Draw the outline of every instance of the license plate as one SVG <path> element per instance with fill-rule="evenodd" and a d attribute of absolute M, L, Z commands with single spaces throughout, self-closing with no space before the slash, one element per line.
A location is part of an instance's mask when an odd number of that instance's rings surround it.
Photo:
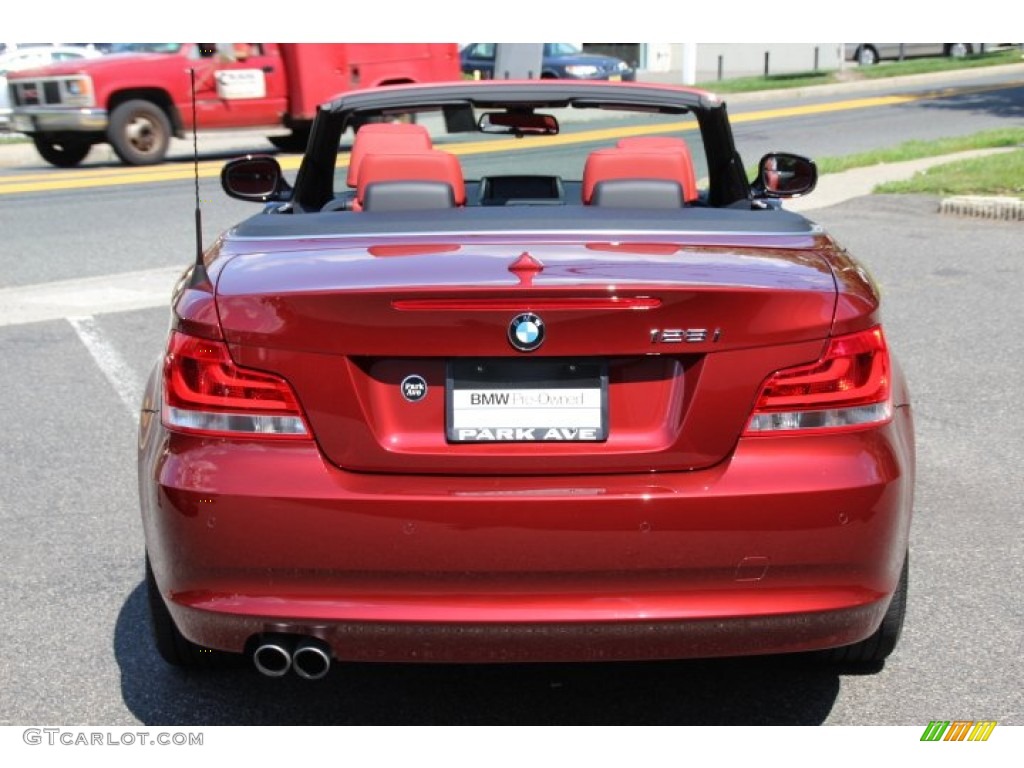
<path fill-rule="evenodd" d="M 609 81 L 616 82 L 618 82 L 622 80 L 622 76 L 618 74 L 614 74 L 609 76 Z"/>
<path fill-rule="evenodd" d="M 33 122 L 31 117 L 23 115 L 13 115 L 10 119 L 10 130 L 14 132 L 33 132 Z"/>
<path fill-rule="evenodd" d="M 607 439 L 607 369 L 604 363 L 561 359 L 528 360 L 501 358 L 451 361 L 448 367 L 446 393 L 447 438 L 449 442 L 599 442 Z"/>

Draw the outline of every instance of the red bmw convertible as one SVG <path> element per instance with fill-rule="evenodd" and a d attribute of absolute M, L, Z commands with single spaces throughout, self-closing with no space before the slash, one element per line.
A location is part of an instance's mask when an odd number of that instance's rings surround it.
<path fill-rule="evenodd" d="M 243 157 L 225 166 L 221 181 L 228 195 L 264 203 L 263 211 L 230 230 L 186 271 L 174 293 L 172 329 L 142 407 L 139 472 L 149 597 L 157 649 L 171 664 L 198 664 L 208 649 L 248 654 L 266 676 L 324 677 L 334 660 L 494 662 L 687 658 L 814 651 L 833 662 L 879 664 L 895 647 L 905 612 L 914 474 L 914 438 L 908 389 L 881 326 L 878 294 L 867 272 L 819 226 L 782 208 L 781 199 L 811 193 L 818 175 L 812 160 L 781 152 L 765 156 L 751 182 L 736 151 L 724 103 L 705 91 L 645 84 L 483 81 L 352 92 L 322 107 L 293 186 L 272 156 Z"/>

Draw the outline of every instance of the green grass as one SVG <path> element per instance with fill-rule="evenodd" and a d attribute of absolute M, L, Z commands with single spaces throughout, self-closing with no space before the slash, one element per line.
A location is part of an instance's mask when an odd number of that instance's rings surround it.
<path fill-rule="evenodd" d="M 739 78 L 717 81 L 708 81 L 697 83 L 696 87 L 720 93 L 738 93 L 779 89 L 797 88 L 816 85 L 825 85 L 839 82 L 834 72 L 826 71 L 817 72 L 809 71 L 776 75 Z"/>
<path fill-rule="evenodd" d="M 924 194 L 943 196 L 964 195 L 1009 196 L 1024 200 L 1024 149 L 1010 152 L 962 160 L 933 167 L 917 174 L 909 180 L 886 183 L 878 186 L 874 191 L 880 193 Z"/>
<path fill-rule="evenodd" d="M 817 160 L 819 174 L 839 172 L 853 168 L 864 167 L 884 163 L 892 163 L 977 149 L 1024 146 L 1024 128 L 1011 128 L 986 131 L 970 135 L 929 141 L 911 140 L 889 148 L 839 157 L 828 157 Z"/>
<path fill-rule="evenodd" d="M 911 140 L 889 148 L 837 157 L 827 157 L 816 159 L 819 175 L 836 173 L 852 169 L 886 163 L 893 163 L 978 149 L 1024 147 L 1024 128 L 1010 128 L 986 131 L 965 136 L 945 138 L 931 141 Z M 757 166 L 752 166 L 746 170 L 748 178 L 754 178 L 757 174 Z"/>
<path fill-rule="evenodd" d="M 1022 63 L 1022 53 L 1018 48 L 974 55 L 961 58 L 929 57 L 896 62 L 885 62 L 866 67 L 859 67 L 849 64 L 842 72 L 826 71 L 810 71 L 775 75 L 738 78 L 698 83 L 697 87 L 721 93 L 737 93 L 770 89 L 784 89 L 890 77 L 1018 63 Z"/>
<path fill-rule="evenodd" d="M 945 155 L 969 150 L 993 148 L 1020 148 L 1015 151 L 945 163 L 919 173 L 909 180 L 885 183 L 875 188 L 876 193 L 926 194 L 943 196 L 963 194 L 1018 197 L 1024 200 L 1024 127 L 986 131 L 966 136 L 927 141 L 912 140 L 890 148 L 840 157 L 823 158 L 817 162 L 820 174 L 834 173 L 860 167 Z"/>
<path fill-rule="evenodd" d="M 897 61 L 887 61 L 867 67 L 858 67 L 856 71 L 865 79 L 874 79 L 898 76 L 966 69 L 1006 64 L 1021 63 L 1023 59 L 1021 49 L 1010 49 L 991 53 L 970 55 L 962 58 L 942 57 L 926 57 Z"/>

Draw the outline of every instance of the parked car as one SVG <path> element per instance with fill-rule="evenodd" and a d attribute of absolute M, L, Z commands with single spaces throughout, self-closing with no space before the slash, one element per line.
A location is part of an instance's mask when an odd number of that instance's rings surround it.
<path fill-rule="evenodd" d="M 52 63 L 100 57 L 102 52 L 93 47 L 75 46 L 31 45 L 5 51 L 0 57 L 0 130 L 5 130 L 9 127 L 11 111 L 7 80 L 7 73 L 44 66 Z"/>
<path fill-rule="evenodd" d="M 570 43 L 544 43 L 542 51 L 541 68 L 538 77 L 549 79 L 556 78 L 590 80 L 635 81 L 635 70 L 626 62 L 611 56 L 583 52 L 579 47 Z M 495 78 L 494 69 L 497 43 L 472 43 L 462 48 L 460 57 L 463 74 L 475 75 L 482 79 Z"/>
<path fill-rule="evenodd" d="M 680 658 L 818 651 L 833 662 L 879 664 L 895 647 L 906 607 L 915 441 L 907 386 L 881 326 L 879 296 L 867 270 L 817 225 L 780 207 L 781 201 L 813 191 L 814 162 L 795 154 L 769 153 L 752 183 L 736 150 L 724 103 L 712 94 L 676 86 L 560 81 L 488 81 L 388 87 L 345 94 L 320 109 L 293 188 L 271 155 L 234 159 L 221 172 L 226 194 L 265 206 L 199 255 L 173 292 L 171 333 L 147 385 L 140 421 L 138 468 L 149 599 L 156 647 L 171 664 L 196 665 L 219 651 L 248 654 L 263 675 L 323 678 L 334 660 L 487 662 Z M 601 131 L 560 130 L 600 109 Z M 374 123 L 396 114 L 416 116 L 416 123 Z M 350 126 L 367 124 L 349 145 Z"/>
<path fill-rule="evenodd" d="M 972 54 L 976 48 L 976 44 L 956 43 L 913 43 L 909 44 L 887 43 L 868 43 L 852 44 L 846 43 L 845 47 L 847 60 L 856 62 L 862 65 L 871 65 L 883 60 L 895 60 L 901 57 L 907 58 L 933 56 L 941 56 L 962 57 Z"/>

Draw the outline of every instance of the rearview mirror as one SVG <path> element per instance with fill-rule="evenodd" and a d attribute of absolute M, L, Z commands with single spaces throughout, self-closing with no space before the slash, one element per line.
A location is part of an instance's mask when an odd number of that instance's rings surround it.
<path fill-rule="evenodd" d="M 285 180 L 279 164 L 274 157 L 259 155 L 248 155 L 229 161 L 223 168 L 221 174 L 221 185 L 225 192 L 233 198 L 254 202 L 267 202 L 289 199 L 291 189 Z"/>
<path fill-rule="evenodd" d="M 797 197 L 808 194 L 815 188 L 817 180 L 817 168 L 813 160 L 799 155 L 784 153 L 770 153 L 761 158 L 757 180 L 753 183 L 753 190 L 756 196 L 768 198 L 786 198 Z"/>
<path fill-rule="evenodd" d="M 496 134 L 508 134 L 517 136 L 532 135 L 555 135 L 559 133 L 559 123 L 553 115 L 547 114 L 535 114 L 531 112 L 523 112 L 512 111 L 508 112 L 487 112 L 482 114 L 478 122 L 478 130 L 483 133 Z"/>

